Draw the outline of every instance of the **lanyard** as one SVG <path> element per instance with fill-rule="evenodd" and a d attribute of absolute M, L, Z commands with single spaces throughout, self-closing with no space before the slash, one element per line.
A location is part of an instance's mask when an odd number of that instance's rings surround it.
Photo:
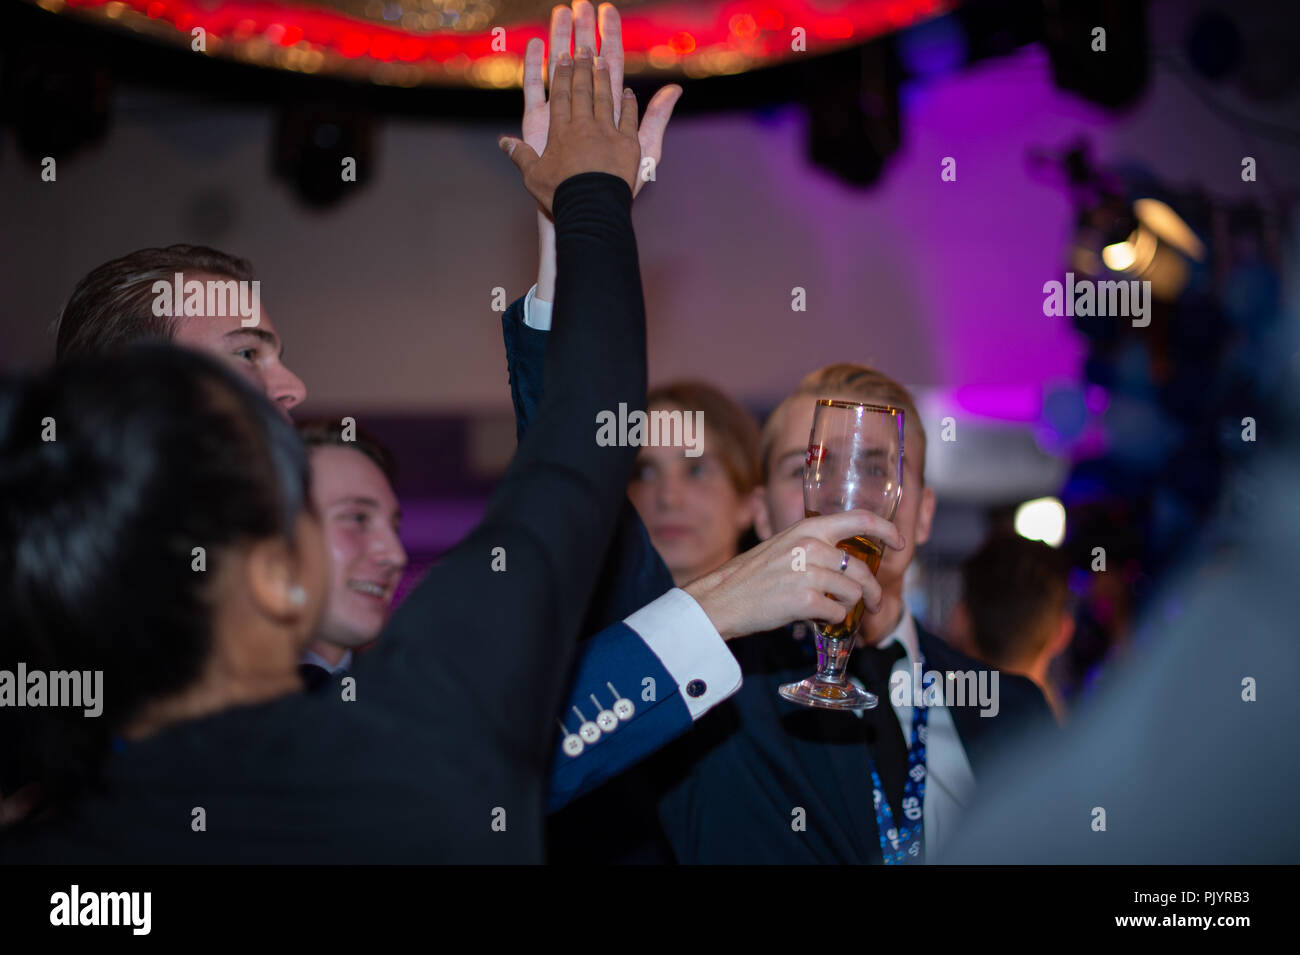
<path fill-rule="evenodd" d="M 889 865 L 915 863 L 923 859 L 923 811 L 926 776 L 926 743 L 928 732 L 928 707 L 923 703 L 923 692 L 921 705 L 914 705 L 911 726 L 911 739 L 908 750 L 907 769 L 901 808 L 904 818 L 901 824 L 896 826 L 892 810 L 884 793 L 881 781 L 873 762 L 871 770 L 873 787 L 873 805 L 884 864 Z M 925 673 L 925 660 L 920 658 L 921 672 Z M 889 705 L 885 699 L 878 705 Z"/>

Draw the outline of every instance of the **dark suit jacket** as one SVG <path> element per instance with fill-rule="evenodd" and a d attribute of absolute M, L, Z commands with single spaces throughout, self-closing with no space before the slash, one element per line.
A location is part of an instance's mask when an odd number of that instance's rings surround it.
<path fill-rule="evenodd" d="M 650 542 L 648 533 L 634 507 L 625 494 L 612 538 L 604 554 L 600 578 L 587 613 L 585 634 L 594 634 L 625 618 L 674 587 L 672 575 Z M 522 441 L 535 415 L 543 394 L 543 378 L 548 338 L 553 332 L 538 330 L 523 324 L 523 296 L 509 306 L 502 319 L 503 333 L 518 439 Z"/>
<path fill-rule="evenodd" d="M 807 708 L 783 701 L 776 692 L 779 685 L 805 678 L 815 669 L 809 639 L 795 641 L 787 630 L 732 641 L 731 646 L 741 664 L 745 683 L 737 694 L 698 720 L 693 730 L 651 760 L 663 792 L 659 807 L 662 824 L 680 863 L 880 863 L 881 857 L 872 802 L 869 752 L 858 719 L 851 714 Z M 952 708 L 954 722 L 977 783 L 999 749 L 1013 745 L 1023 727 L 1050 724 L 1052 714 L 1041 692 L 1027 678 L 1000 674 L 998 716 L 984 718 L 974 706 Z M 956 651 L 917 624 L 917 635 L 928 670 L 987 670 L 986 666 Z M 805 810 L 806 831 L 794 831 L 795 808 Z"/>
<path fill-rule="evenodd" d="M 564 181 L 554 195 L 558 263 L 557 330 L 548 338 L 546 395 L 481 523 L 428 574 L 397 610 L 374 649 L 355 662 L 355 702 L 333 693 L 296 694 L 175 725 L 110 757 L 104 789 L 89 795 L 54 823 L 34 823 L 4 834 L 0 861 L 117 862 L 538 862 L 543 858 L 543 799 L 559 707 L 577 639 L 620 510 L 636 449 L 597 446 L 595 416 L 624 402 L 639 407 L 645 400 L 644 313 L 627 183 L 595 172 Z M 491 569 L 495 547 L 507 549 L 507 572 Z"/>
<path fill-rule="evenodd" d="M 786 630 L 731 642 L 746 680 L 739 693 L 692 725 L 676 685 L 670 685 L 668 702 L 632 732 L 620 731 L 572 761 L 556 749 L 551 808 L 596 789 L 551 820 L 552 856 L 569 861 L 665 861 L 669 850 L 682 862 L 879 862 L 881 858 L 870 794 L 870 758 L 854 716 L 802 708 L 779 699 L 777 686 L 807 676 L 814 668 L 807 644 L 796 644 Z M 589 621 L 593 631 L 638 609 L 672 586 L 671 578 L 630 502 L 622 510 Z M 999 682 L 1001 709 L 997 717 L 981 717 L 974 707 L 954 707 L 954 723 L 977 780 L 996 751 L 1015 738 L 1020 725 L 1052 726 L 1051 711 L 1039 690 L 1027 679 L 1001 674 Z M 539 370 L 550 334 L 523 325 L 522 297 L 502 317 L 517 425 L 521 436 L 542 393 Z M 632 632 L 612 627 L 593 636 L 589 660 L 581 654 L 570 697 L 581 707 L 594 676 L 605 673 L 635 674 L 654 658 Z M 918 637 L 929 668 L 941 670 L 987 670 L 917 624 Z M 613 782 L 600 785 L 688 730 L 687 736 Z M 808 832 L 796 833 L 790 827 L 793 806 L 808 810 Z M 663 830 L 647 817 L 647 807 L 656 803 Z"/>
<path fill-rule="evenodd" d="M 559 716 L 571 731 L 576 722 L 571 705 L 588 714 L 593 692 L 603 699 L 608 693 L 606 681 L 633 700 L 637 709 L 632 720 L 573 758 L 563 752 L 558 732 L 553 756 L 547 808 L 555 813 L 548 822 L 549 859 L 568 863 L 671 862 L 671 853 L 658 827 L 652 783 L 636 764 L 692 727 L 692 720 L 679 687 L 642 639 L 620 621 L 674 587 L 671 574 L 656 551 L 634 506 L 625 498 L 583 632 L 589 635 L 579 647 L 569 685 L 569 696 Z M 549 334 L 523 324 L 523 296 L 511 304 L 501 320 L 519 439 L 523 439 L 542 396 L 542 374 Z M 642 688 L 647 677 L 653 679 L 654 695 L 648 700 Z"/>

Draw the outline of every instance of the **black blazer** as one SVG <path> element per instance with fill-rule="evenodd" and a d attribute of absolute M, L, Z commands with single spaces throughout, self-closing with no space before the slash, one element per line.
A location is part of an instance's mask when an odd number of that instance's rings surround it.
<path fill-rule="evenodd" d="M 555 328 L 548 341 L 545 396 L 480 525 L 433 569 L 397 610 L 374 650 L 360 658 L 348 677 L 355 679 L 355 702 L 344 701 L 338 687 L 229 710 L 170 728 L 111 755 L 104 790 L 85 798 L 55 822 L 27 824 L 0 843 L 0 861 L 66 862 L 536 862 L 542 860 L 544 792 L 558 709 L 577 637 L 622 503 L 636 448 L 598 447 L 595 438 L 598 411 L 644 405 L 646 386 L 644 312 L 627 184 L 614 176 L 594 172 L 567 179 L 554 194 L 558 266 Z M 506 549 L 506 571 L 492 570 L 494 548 Z"/>
<path fill-rule="evenodd" d="M 872 803 L 869 754 L 859 721 L 852 715 L 802 707 L 780 699 L 777 686 L 807 677 L 816 667 L 808 651 L 812 640 L 794 641 L 788 629 L 731 642 L 742 668 L 745 683 L 737 694 L 701 718 L 691 732 L 654 757 L 654 770 L 661 786 L 660 821 L 680 863 L 881 863 L 881 855 Z M 999 751 L 1014 744 L 1023 730 L 1052 724 L 1051 712 L 1041 692 L 1030 680 L 1002 673 L 999 677 L 999 715 L 983 718 L 975 707 L 954 707 L 950 712 L 978 783 Z M 989 668 L 955 650 L 917 623 L 917 635 L 928 669 L 981 671 Z M 803 808 L 806 831 L 793 829 L 795 808 Z"/>

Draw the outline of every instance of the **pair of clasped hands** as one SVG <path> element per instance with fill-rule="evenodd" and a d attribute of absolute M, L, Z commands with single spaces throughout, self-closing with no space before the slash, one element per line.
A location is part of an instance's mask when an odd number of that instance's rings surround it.
<path fill-rule="evenodd" d="M 555 190 L 567 178 L 587 172 L 603 172 L 623 178 L 635 196 L 643 184 L 644 160 L 659 163 L 664 132 L 682 88 L 673 84 L 661 88 L 650 101 L 639 124 L 636 98 L 630 89 L 622 89 L 623 55 L 619 15 L 611 3 L 599 8 L 600 56 L 596 55 L 597 14 L 589 1 L 581 0 L 571 7 L 554 7 L 550 27 L 550 100 L 546 99 L 543 74 L 544 44 L 540 39 L 530 40 L 525 54 L 523 138 L 503 136 L 498 143 L 522 172 L 525 187 L 541 206 L 544 249 Z M 803 618 L 839 624 L 860 599 L 872 613 L 880 609 L 883 591 L 865 563 L 855 557 L 846 562 L 835 542 L 857 535 L 871 536 L 893 549 L 903 549 L 903 538 L 894 525 L 869 511 L 858 510 L 805 519 L 794 524 L 684 587 L 703 609 L 724 639 L 771 630 Z M 576 45 L 576 56 L 568 54 L 571 39 Z"/>

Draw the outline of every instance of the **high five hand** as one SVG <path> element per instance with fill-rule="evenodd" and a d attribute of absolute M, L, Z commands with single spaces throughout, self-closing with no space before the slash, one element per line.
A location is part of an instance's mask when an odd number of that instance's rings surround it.
<path fill-rule="evenodd" d="M 563 52 L 552 82 L 547 143 L 541 156 L 528 144 L 515 137 L 500 137 L 499 144 L 520 169 L 527 189 L 547 211 L 551 210 L 555 190 L 566 178 L 586 172 L 605 172 L 622 178 L 632 190 L 638 175 L 640 145 L 637 136 L 637 111 L 635 98 L 630 90 L 624 90 L 619 118 L 616 124 L 608 67 L 603 61 L 594 59 L 591 48 L 580 47 L 576 60 Z"/>
<path fill-rule="evenodd" d="M 619 13 L 611 3 L 602 3 L 597 12 L 588 0 L 576 0 L 571 8 L 559 4 L 552 9 L 548 44 L 533 38 L 526 47 L 523 80 L 524 104 L 522 139 L 539 155 L 543 153 L 547 142 L 550 114 L 545 93 L 548 74 L 553 87 L 555 70 L 562 54 L 569 51 L 571 41 L 577 46 L 597 50 L 597 18 L 599 22 L 599 57 L 608 67 L 616 124 L 621 118 L 624 54 Z M 675 84 L 668 84 L 656 92 L 647 105 L 638 127 L 642 169 L 648 162 L 652 167 L 660 161 L 665 130 L 683 88 Z M 647 177 L 639 175 L 633 186 L 634 195 L 639 191 Z"/>

